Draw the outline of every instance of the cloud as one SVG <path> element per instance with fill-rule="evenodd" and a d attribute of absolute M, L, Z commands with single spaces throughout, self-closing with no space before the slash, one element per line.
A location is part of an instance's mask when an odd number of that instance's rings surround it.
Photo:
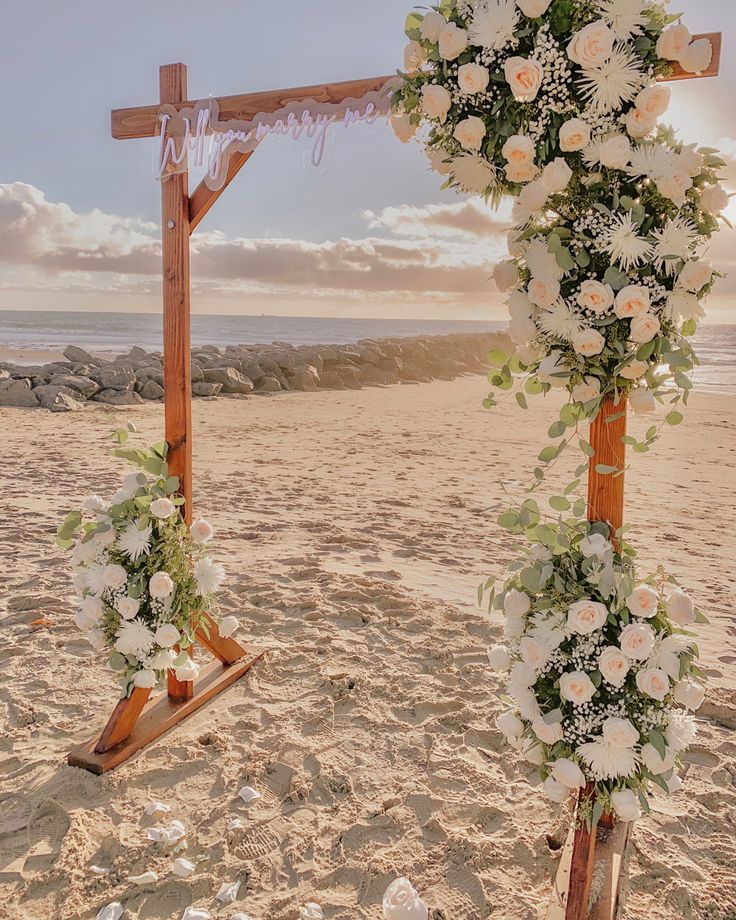
<path fill-rule="evenodd" d="M 369 229 L 387 230 L 395 235 L 413 237 L 466 238 L 481 238 L 496 237 L 510 228 L 510 207 L 503 207 L 500 213 L 495 212 L 482 202 L 473 199 L 453 204 L 431 204 L 421 207 L 405 205 L 385 208 L 380 214 L 365 210 L 362 216 L 367 220 Z"/>

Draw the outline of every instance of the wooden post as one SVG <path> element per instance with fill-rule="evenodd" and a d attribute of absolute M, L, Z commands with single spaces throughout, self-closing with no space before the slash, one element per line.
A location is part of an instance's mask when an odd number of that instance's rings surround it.
<path fill-rule="evenodd" d="M 163 337 L 165 406 L 165 438 L 169 446 L 168 461 L 169 473 L 180 478 L 180 493 L 185 499 L 183 512 L 186 523 L 192 524 L 192 431 L 190 321 L 190 275 L 188 170 L 161 178 L 163 283 Z M 187 65 L 178 63 L 159 67 L 160 103 L 178 103 L 187 100 Z M 168 694 L 172 702 L 183 702 L 193 696 L 193 681 L 177 681 L 174 671 L 168 671 Z"/>

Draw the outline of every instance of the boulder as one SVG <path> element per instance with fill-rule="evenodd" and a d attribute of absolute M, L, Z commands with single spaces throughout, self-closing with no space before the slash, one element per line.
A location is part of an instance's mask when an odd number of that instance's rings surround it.
<path fill-rule="evenodd" d="M 90 376 L 100 387 L 103 391 L 108 390 L 127 391 L 132 390 L 135 380 L 135 374 L 132 369 L 123 365 L 106 365 L 90 372 Z"/>
<path fill-rule="evenodd" d="M 65 387 L 76 392 L 78 395 L 87 399 L 100 390 L 99 386 L 90 377 L 68 374 L 56 375 L 50 379 L 49 384 Z"/>
<path fill-rule="evenodd" d="M 105 363 L 102 359 L 96 358 L 85 350 L 79 347 L 73 345 L 69 345 L 64 349 L 63 354 L 70 362 L 83 364 L 94 367 L 98 367 Z"/>
<path fill-rule="evenodd" d="M 347 389 L 362 389 L 361 372 L 357 366 L 350 364 L 343 365 L 336 365 L 333 369 L 341 378 Z"/>
<path fill-rule="evenodd" d="M 150 379 L 145 382 L 140 390 L 140 396 L 146 400 L 157 400 L 163 398 L 164 394 L 164 391 L 163 387 L 151 379 Z"/>
<path fill-rule="evenodd" d="M 0 381 L 0 407 L 32 407 L 34 408 L 39 406 L 39 399 L 33 392 L 31 388 L 30 381 L 26 379 L 6 379 Z"/>
<path fill-rule="evenodd" d="M 13 378 L 20 379 L 32 379 L 36 377 L 47 380 L 50 375 L 46 374 L 45 366 L 41 365 L 12 365 L 10 368 L 10 374 Z"/>
<path fill-rule="evenodd" d="M 0 368 L 0 381 L 10 379 L 10 372 L 4 368 Z"/>
<path fill-rule="evenodd" d="M 240 370 L 243 375 L 252 381 L 257 384 L 259 380 L 265 376 L 265 373 L 260 364 L 251 358 L 245 358 L 240 363 Z"/>
<path fill-rule="evenodd" d="M 133 346 L 128 353 L 126 357 L 132 361 L 140 361 L 149 362 L 151 355 L 142 348 L 138 346 Z"/>
<path fill-rule="evenodd" d="M 346 390 L 347 386 L 338 372 L 333 369 L 324 369 L 320 377 L 320 387 L 323 389 L 342 390 Z"/>
<path fill-rule="evenodd" d="M 193 395 L 201 397 L 215 397 L 222 391 L 222 384 L 202 380 L 193 383 L 192 388 Z"/>
<path fill-rule="evenodd" d="M 252 381 L 246 377 L 237 370 L 231 367 L 224 368 L 213 367 L 204 370 L 204 378 L 206 382 L 221 383 L 223 393 L 237 393 L 246 394 L 252 392 L 254 388 Z"/>
<path fill-rule="evenodd" d="M 267 393 L 278 392 L 282 390 L 282 387 L 279 381 L 276 377 L 266 375 L 261 377 L 256 384 L 256 393 Z"/>
<path fill-rule="evenodd" d="M 98 402 L 108 405 L 115 406 L 128 406 L 142 404 L 143 400 L 139 394 L 134 391 L 124 391 L 116 389 L 104 389 L 92 396 L 92 400 Z"/>
<path fill-rule="evenodd" d="M 304 367 L 298 368 L 289 374 L 289 379 L 292 389 L 305 392 L 315 392 L 319 390 L 320 377 L 315 367 L 311 365 L 305 365 Z"/>
<path fill-rule="evenodd" d="M 360 376 L 363 384 L 371 386 L 385 386 L 391 382 L 387 374 L 372 364 L 365 364 L 360 369 Z"/>
<path fill-rule="evenodd" d="M 150 379 L 156 379 L 163 376 L 163 365 L 159 362 L 155 362 L 144 365 L 135 371 L 135 377 L 138 382 L 144 383 Z"/>
<path fill-rule="evenodd" d="M 197 364 L 201 368 L 205 368 L 213 366 L 214 360 L 213 355 L 204 354 L 198 352 L 192 356 L 192 360 L 193 364 Z"/>
<path fill-rule="evenodd" d="M 34 389 L 34 394 L 39 400 L 42 407 L 54 412 L 74 411 L 83 408 L 82 404 L 79 400 L 80 396 L 79 392 L 65 386 L 55 385 L 44 385 Z"/>
<path fill-rule="evenodd" d="M 191 379 L 193 383 L 204 381 L 204 376 L 202 368 L 197 363 L 192 362 L 191 367 Z"/>

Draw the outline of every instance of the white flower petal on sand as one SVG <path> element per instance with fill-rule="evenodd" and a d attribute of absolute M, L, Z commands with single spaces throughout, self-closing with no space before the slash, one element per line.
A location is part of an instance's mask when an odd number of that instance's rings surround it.
<path fill-rule="evenodd" d="M 234 903 L 237 898 L 239 889 L 241 884 L 239 880 L 232 883 L 222 883 L 215 897 L 219 902 L 226 904 Z"/>
<path fill-rule="evenodd" d="M 111 903 L 102 908 L 97 914 L 95 920 L 120 920 L 123 914 L 124 910 L 120 902 L 111 902 Z"/>
<path fill-rule="evenodd" d="M 240 830 L 245 829 L 245 825 L 241 818 L 235 818 L 229 822 L 227 829 L 229 831 Z"/>
<path fill-rule="evenodd" d="M 218 624 L 218 631 L 220 636 L 226 638 L 230 637 L 235 632 L 239 625 L 239 622 L 237 618 L 233 616 L 227 616 L 222 618 Z"/>
<path fill-rule="evenodd" d="M 159 815 L 166 814 L 171 811 L 171 806 L 158 801 L 155 801 L 148 804 L 145 809 L 145 815 L 153 817 Z"/>
<path fill-rule="evenodd" d="M 148 829 L 147 836 L 151 841 L 162 843 L 169 846 L 175 844 L 181 840 L 186 836 L 186 829 L 181 821 L 175 820 L 168 826 L 159 825 Z"/>
<path fill-rule="evenodd" d="M 261 793 L 249 786 L 244 786 L 238 793 L 240 797 L 246 804 L 259 799 L 262 797 Z"/>
<path fill-rule="evenodd" d="M 181 920 L 210 920 L 212 915 L 209 911 L 203 908 L 198 908 L 190 906 L 186 908 L 182 916 Z"/>
<path fill-rule="evenodd" d="M 427 920 L 428 914 L 428 908 L 421 899 L 417 891 L 407 878 L 402 877 L 397 879 L 389 885 L 382 899 L 383 920 Z"/>
<path fill-rule="evenodd" d="M 128 881 L 133 884 L 141 886 L 145 885 L 152 884 L 158 881 L 158 876 L 156 872 L 152 870 L 148 870 L 140 875 L 134 876 L 128 876 Z"/>
<path fill-rule="evenodd" d="M 88 870 L 91 874 L 99 876 L 103 876 L 107 875 L 111 872 L 111 868 L 103 867 L 96 865 L 92 864 L 88 866 Z"/>
<path fill-rule="evenodd" d="M 241 912 L 237 912 L 231 916 L 231 920 L 251 920 L 251 918 L 248 914 Z"/>
<path fill-rule="evenodd" d="M 177 857 L 172 864 L 172 873 L 181 878 L 189 878 L 196 870 L 196 865 L 189 859 L 182 857 Z"/>
<path fill-rule="evenodd" d="M 315 902 L 308 902 L 302 909 L 301 907 L 299 916 L 300 920 L 324 920 L 324 914 L 320 905 Z"/>

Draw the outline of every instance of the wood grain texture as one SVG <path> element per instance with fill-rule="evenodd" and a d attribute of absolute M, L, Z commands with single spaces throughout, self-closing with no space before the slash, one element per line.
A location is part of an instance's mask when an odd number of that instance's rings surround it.
<path fill-rule="evenodd" d="M 589 831 L 586 822 L 580 822 L 575 828 L 565 907 L 565 920 L 587 920 L 592 877 L 595 864 L 596 829 Z M 579 793 L 576 817 L 582 804 L 593 796 L 594 784 L 589 782 Z"/>
<path fill-rule="evenodd" d="M 220 121 L 252 119 L 257 114 L 274 112 L 291 102 L 308 99 L 325 103 L 339 103 L 348 98 L 358 99 L 371 92 L 378 91 L 392 81 L 396 81 L 398 77 L 386 75 L 364 79 L 328 83 L 251 93 L 217 97 Z M 158 133 L 160 126 L 158 119 L 159 104 L 113 110 L 111 114 L 112 138 L 121 139 L 152 137 Z M 197 100 L 166 100 L 178 109 L 194 107 Z"/>
<path fill-rule="evenodd" d="M 192 435 L 190 321 L 190 277 L 188 172 L 170 174 L 161 181 L 162 215 L 164 384 L 165 438 L 169 446 L 168 461 L 170 475 L 179 476 L 180 490 L 186 501 L 183 511 L 187 525 L 192 523 Z M 160 67 L 160 103 L 177 103 L 187 97 L 187 70 L 184 64 L 171 64 Z M 191 698 L 194 689 L 191 681 L 178 681 L 170 670 L 168 679 L 170 699 L 180 702 Z"/>
<path fill-rule="evenodd" d="M 601 465 L 623 470 L 625 466 L 625 446 L 623 439 L 626 433 L 627 402 L 622 398 L 616 405 L 612 396 L 605 399 L 597 417 L 590 426 L 589 440 L 594 452 L 589 465 L 588 488 L 588 520 L 607 522 L 611 527 L 613 535 L 623 525 L 625 474 L 604 474 L 597 472 L 597 466 Z"/>
<path fill-rule="evenodd" d="M 96 753 L 104 753 L 127 738 L 132 731 L 151 694 L 151 690 L 143 688 L 134 688 L 130 696 L 121 699 L 116 706 L 94 748 Z"/>
<path fill-rule="evenodd" d="M 210 663 L 201 673 L 195 682 L 195 695 L 184 703 L 176 704 L 171 701 L 166 693 L 161 693 L 145 707 L 132 732 L 125 741 L 102 753 L 96 752 L 95 747 L 97 740 L 96 736 L 74 748 L 66 758 L 70 765 L 83 768 L 97 774 L 102 774 L 114 769 L 151 742 L 162 735 L 242 677 L 261 657 L 264 652 L 248 646 L 243 660 L 232 666 L 225 666 L 217 661 Z"/>
<path fill-rule="evenodd" d="M 713 48 L 713 55 L 711 63 L 707 70 L 699 74 L 694 74 L 683 71 L 680 65 L 673 61 L 673 70 L 672 75 L 666 78 L 667 82 L 671 81 L 715 77 L 719 75 L 722 49 L 722 32 L 715 32 L 693 35 L 693 39 L 707 38 L 711 41 Z"/>
<path fill-rule="evenodd" d="M 209 650 L 217 659 L 225 664 L 233 664 L 243 658 L 247 650 L 232 638 L 221 636 L 216 621 L 209 616 L 205 615 L 208 626 L 208 633 L 201 629 L 197 629 L 196 636 L 198 643 Z"/>
<path fill-rule="evenodd" d="M 190 197 L 189 210 L 189 217 L 190 233 L 193 233 L 196 228 L 223 192 L 252 155 L 254 151 L 243 152 L 238 150 L 230 155 L 229 159 L 226 179 L 222 187 L 216 190 L 210 189 L 203 179 Z"/>

